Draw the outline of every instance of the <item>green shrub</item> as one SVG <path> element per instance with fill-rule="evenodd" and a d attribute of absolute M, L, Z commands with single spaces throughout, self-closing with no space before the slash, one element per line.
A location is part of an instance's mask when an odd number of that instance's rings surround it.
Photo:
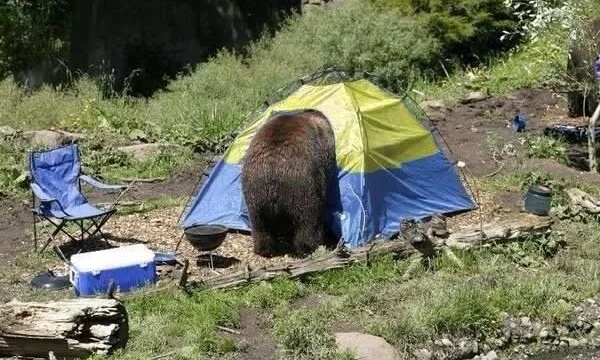
<path fill-rule="evenodd" d="M 42 1 L 28 0 L 5 0 L 0 5 L 0 79 L 12 72 L 22 70 L 33 65 L 37 65 L 39 61 L 53 55 L 65 54 L 68 47 L 70 20 L 70 8 L 68 0 L 46 0 Z"/>
<path fill-rule="evenodd" d="M 405 14 L 414 14 L 425 28 L 428 34 L 437 40 L 442 46 L 442 50 L 446 59 L 454 59 L 454 65 L 477 64 L 482 58 L 505 51 L 518 43 L 520 37 L 512 37 L 509 41 L 500 41 L 504 31 L 512 31 L 517 25 L 518 19 L 510 8 L 506 6 L 504 0 L 368 0 L 381 7 L 396 9 Z M 526 1 L 521 3 L 526 6 Z"/>

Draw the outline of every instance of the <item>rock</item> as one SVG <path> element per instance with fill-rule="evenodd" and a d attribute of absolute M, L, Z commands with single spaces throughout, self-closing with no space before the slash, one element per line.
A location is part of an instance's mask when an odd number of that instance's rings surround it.
<path fill-rule="evenodd" d="M 129 135 L 129 139 L 133 141 L 139 141 L 145 143 L 149 142 L 148 141 L 148 136 L 142 131 L 138 129 L 131 131 Z"/>
<path fill-rule="evenodd" d="M 580 344 L 581 343 L 577 340 L 572 338 L 570 338 L 567 340 L 570 347 L 578 347 Z"/>
<path fill-rule="evenodd" d="M 560 340 L 559 346 L 562 347 L 566 347 L 568 346 L 568 342 L 563 340 L 561 342 Z"/>
<path fill-rule="evenodd" d="M 41 145 L 47 147 L 56 147 L 62 145 L 73 143 L 76 143 L 86 138 L 81 134 L 72 133 L 64 131 L 38 130 L 34 131 L 27 131 L 23 132 L 22 136 L 33 145 Z"/>
<path fill-rule="evenodd" d="M 499 358 L 497 354 L 497 353 L 493 350 L 489 352 L 482 357 L 482 360 L 498 360 Z"/>
<path fill-rule="evenodd" d="M 532 325 L 531 321 L 529 317 L 522 317 L 521 319 L 521 323 L 523 326 L 530 327 Z"/>
<path fill-rule="evenodd" d="M 445 120 L 450 110 L 444 103 L 443 101 L 439 100 L 431 100 L 429 101 L 425 101 L 419 104 L 419 107 L 426 113 L 427 117 L 433 121 L 441 121 Z"/>
<path fill-rule="evenodd" d="M 67 132 L 65 131 L 60 130 L 56 132 L 58 132 L 63 135 L 63 143 L 77 143 L 81 141 L 86 139 L 86 137 L 84 134 Z"/>
<path fill-rule="evenodd" d="M 580 345 L 585 346 L 589 343 L 588 339 L 584 338 L 580 339 L 582 340 L 579 340 Z"/>
<path fill-rule="evenodd" d="M 461 103 L 465 104 L 472 103 L 485 100 L 489 98 L 490 97 L 486 94 L 480 91 L 475 91 L 477 92 L 471 92 L 465 99 L 461 100 Z"/>
<path fill-rule="evenodd" d="M 40 130 L 38 131 L 27 131 L 23 132 L 23 137 L 27 140 L 32 144 L 38 145 L 42 145 L 48 147 L 55 147 L 61 145 L 63 140 L 63 135 L 58 132 L 46 130 Z"/>
<path fill-rule="evenodd" d="M 444 337 L 441 341 L 441 344 L 444 346 L 448 347 L 452 347 L 453 345 L 453 344 L 449 339 L 445 338 Z"/>
<path fill-rule="evenodd" d="M 549 333 L 548 330 L 544 329 L 543 328 L 540 332 L 539 337 L 542 339 L 547 339 L 549 337 Z"/>
<path fill-rule="evenodd" d="M 340 351 L 349 350 L 355 353 L 358 359 L 363 360 L 399 360 L 399 356 L 394 347 L 382 338 L 367 334 L 352 332 L 346 333 L 335 333 L 336 343 Z"/>
<path fill-rule="evenodd" d="M 559 325 L 556 330 L 558 335 L 561 336 L 567 335 L 569 332 L 568 328 L 564 327 L 566 326 Z"/>
<path fill-rule="evenodd" d="M 117 149 L 131 156 L 136 159 L 141 160 L 149 158 L 157 155 L 166 147 L 170 146 L 167 144 L 154 143 L 150 144 L 139 144 L 120 147 Z"/>
<path fill-rule="evenodd" d="M 414 356 L 419 360 L 431 360 L 433 356 L 429 350 L 427 349 L 421 349 L 417 351 L 415 351 Z"/>
<path fill-rule="evenodd" d="M 17 130 L 9 126 L 0 126 L 0 135 L 1 135 L 5 137 L 12 136 L 16 134 L 17 134 Z"/>

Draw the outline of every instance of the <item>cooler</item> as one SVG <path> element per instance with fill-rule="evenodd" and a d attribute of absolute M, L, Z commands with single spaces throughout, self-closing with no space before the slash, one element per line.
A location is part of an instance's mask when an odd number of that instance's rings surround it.
<path fill-rule="evenodd" d="M 142 244 L 138 244 L 85 253 L 76 254 L 71 257 L 70 280 L 74 287 L 75 293 L 79 296 L 88 296 L 106 292 L 110 283 L 113 279 L 116 286 L 115 290 L 119 292 L 128 292 L 140 286 L 154 283 L 156 276 L 155 253 Z"/>

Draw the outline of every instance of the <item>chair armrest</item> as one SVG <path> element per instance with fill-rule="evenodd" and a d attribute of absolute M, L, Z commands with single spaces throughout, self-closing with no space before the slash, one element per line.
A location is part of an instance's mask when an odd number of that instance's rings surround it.
<path fill-rule="evenodd" d="M 38 184 L 34 183 L 30 183 L 30 187 L 33 192 L 33 193 L 40 201 L 45 202 L 50 202 L 59 201 L 56 199 L 51 197 L 40 188 Z"/>
<path fill-rule="evenodd" d="M 101 189 L 123 189 L 127 187 L 126 185 L 112 185 L 103 183 L 98 180 L 91 177 L 87 175 L 81 175 L 80 178 L 83 181 L 94 187 Z"/>

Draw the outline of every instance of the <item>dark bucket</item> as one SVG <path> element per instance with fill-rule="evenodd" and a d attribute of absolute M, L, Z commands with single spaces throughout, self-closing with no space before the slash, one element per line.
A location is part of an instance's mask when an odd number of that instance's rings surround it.
<path fill-rule="evenodd" d="M 200 251 L 211 251 L 219 247 L 223 242 L 227 234 L 228 229 L 226 227 L 218 225 L 200 225 L 185 229 L 184 231 L 186 238 L 194 248 Z"/>
<path fill-rule="evenodd" d="M 552 197 L 552 193 L 550 189 L 546 187 L 542 186 L 534 186 L 528 189 L 525 195 L 524 208 L 527 212 L 537 215 L 543 216 L 548 215 L 551 207 Z"/>

